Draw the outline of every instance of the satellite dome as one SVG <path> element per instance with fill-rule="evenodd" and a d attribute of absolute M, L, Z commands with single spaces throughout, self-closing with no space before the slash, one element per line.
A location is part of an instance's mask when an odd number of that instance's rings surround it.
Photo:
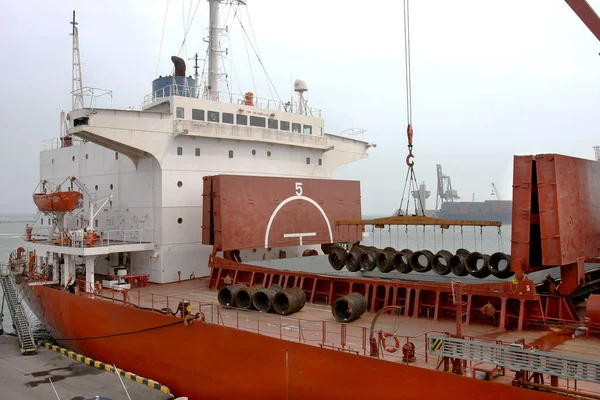
<path fill-rule="evenodd" d="M 296 79 L 294 83 L 294 91 L 301 93 L 308 91 L 307 82 L 302 79 Z"/>

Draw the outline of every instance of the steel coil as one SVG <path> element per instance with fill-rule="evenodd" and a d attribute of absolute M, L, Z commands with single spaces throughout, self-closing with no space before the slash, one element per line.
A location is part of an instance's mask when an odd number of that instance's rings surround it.
<path fill-rule="evenodd" d="M 360 317 L 367 309 L 367 302 L 365 298 L 362 294 L 354 292 L 342 297 L 336 299 L 332 307 L 332 313 L 335 319 L 339 322 L 350 322 Z"/>
<path fill-rule="evenodd" d="M 238 292 L 242 289 L 248 287 L 244 284 L 234 284 L 232 285 L 224 286 L 219 290 L 218 295 L 218 301 L 220 305 L 230 307 L 235 307 L 235 302 Z"/>
<path fill-rule="evenodd" d="M 393 266 L 398 272 L 406 274 L 412 271 L 412 269 L 410 266 L 410 258 L 414 252 L 408 249 L 404 249 L 396 253 L 393 260 Z"/>
<path fill-rule="evenodd" d="M 285 289 L 275 294 L 272 302 L 273 306 L 274 312 L 281 315 L 288 315 L 298 311 L 302 309 L 306 302 L 306 295 L 304 291 L 299 288 L 294 287 L 292 288 Z"/>
<path fill-rule="evenodd" d="M 502 252 L 496 252 L 491 255 L 489 259 L 489 267 L 491 274 L 498 278 L 503 279 L 509 278 L 515 274 L 511 269 L 511 256 L 506 254 Z"/>
<path fill-rule="evenodd" d="M 432 268 L 436 274 L 441 275 L 446 275 L 451 272 L 450 264 L 450 260 L 453 255 L 452 253 L 446 250 L 440 250 L 434 255 L 432 263 Z"/>
<path fill-rule="evenodd" d="M 275 295 L 279 292 L 283 290 L 283 288 L 277 285 L 274 285 L 269 288 L 264 288 L 256 291 L 252 296 L 252 303 L 254 308 L 259 311 L 267 313 L 273 311 L 273 299 Z"/>
<path fill-rule="evenodd" d="M 411 268 L 416 271 L 421 273 L 429 271 L 432 267 L 432 263 L 434 255 L 431 251 L 427 250 L 423 250 L 415 252 L 411 255 L 409 263 Z"/>
<path fill-rule="evenodd" d="M 359 258 L 359 263 L 361 268 L 366 271 L 370 271 L 374 270 L 377 264 L 377 259 L 381 251 L 374 247 L 367 247 L 364 251 Z"/>
<path fill-rule="evenodd" d="M 361 267 L 359 261 L 360 256 L 364 253 L 364 248 L 361 246 L 353 246 L 350 250 L 346 256 L 345 262 L 346 264 L 346 268 L 351 272 L 355 272 L 360 271 Z"/>
<path fill-rule="evenodd" d="M 396 254 L 397 253 L 395 249 L 390 247 L 386 247 L 383 251 L 379 252 L 376 262 L 377 267 L 380 272 L 387 273 L 394 269 L 393 260 Z"/>
<path fill-rule="evenodd" d="M 252 296 L 259 290 L 265 288 L 261 285 L 253 285 L 255 286 L 247 287 L 243 288 L 238 291 L 235 298 L 235 303 L 238 308 L 243 309 L 253 309 Z"/>
<path fill-rule="evenodd" d="M 489 267 L 489 255 L 476 252 L 471 252 L 465 259 L 464 263 L 465 267 L 469 273 L 474 277 L 479 278 L 485 278 L 491 274 Z"/>
<path fill-rule="evenodd" d="M 470 252 L 467 250 L 462 248 L 456 250 L 456 254 L 452 256 L 450 260 L 450 267 L 453 274 L 459 276 L 467 276 L 469 273 L 465 267 L 464 262 L 465 259 Z"/>
<path fill-rule="evenodd" d="M 346 263 L 347 251 L 341 247 L 337 246 L 331 250 L 328 256 L 329 262 L 333 269 L 338 271 L 342 269 Z"/>

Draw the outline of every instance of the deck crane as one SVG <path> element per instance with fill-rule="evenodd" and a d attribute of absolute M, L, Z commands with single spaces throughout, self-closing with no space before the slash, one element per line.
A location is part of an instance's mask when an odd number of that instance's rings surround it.
<path fill-rule="evenodd" d="M 586 0 L 565 0 L 565 1 L 591 32 L 591 33 L 595 35 L 598 40 L 600 40 L 600 18 L 594 10 L 589 4 Z"/>

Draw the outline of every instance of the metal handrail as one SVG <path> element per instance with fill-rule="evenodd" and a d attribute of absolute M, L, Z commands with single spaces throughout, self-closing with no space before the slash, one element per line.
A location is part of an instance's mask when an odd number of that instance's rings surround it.
<path fill-rule="evenodd" d="M 112 245 L 124 244 L 130 244 L 153 243 L 153 239 L 154 229 L 143 229 L 126 229 L 101 231 L 100 244 L 95 244 L 95 247 L 110 246 L 112 240 Z M 86 244 L 87 238 L 87 233 L 82 230 L 68 232 L 70 240 L 70 244 L 57 243 L 56 246 L 75 248 L 87 248 Z M 53 228 L 37 228 L 32 237 L 37 241 L 52 240 L 59 238 L 50 238 L 47 233 L 46 236 L 38 234 L 40 230 L 49 230 Z M 146 232 L 150 232 L 150 237 L 146 238 L 144 234 Z M 25 240 L 26 235 L 22 235 L 22 239 Z"/>
<path fill-rule="evenodd" d="M 145 96 L 141 106 L 141 108 L 152 104 L 160 99 L 172 96 L 188 97 L 193 98 L 198 98 L 196 88 L 188 85 L 172 84 L 163 87 Z M 300 110 L 300 103 L 297 101 L 282 101 L 257 97 L 253 97 L 253 105 L 259 108 L 280 111 L 290 113 L 297 113 L 293 110 Z M 245 105 L 245 95 L 231 92 L 218 92 L 220 102 L 241 105 Z M 310 107 L 304 107 L 307 111 L 306 115 L 311 117 L 322 118 L 322 110 Z"/>

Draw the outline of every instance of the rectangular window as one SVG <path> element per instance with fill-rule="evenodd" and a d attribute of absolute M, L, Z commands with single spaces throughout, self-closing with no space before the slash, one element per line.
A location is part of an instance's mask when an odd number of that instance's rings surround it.
<path fill-rule="evenodd" d="M 306 164 L 310 164 L 310 159 L 308 156 L 306 159 Z"/>
<path fill-rule="evenodd" d="M 262 117 L 250 116 L 250 126 L 261 127 L 265 127 L 266 121 L 266 119 Z"/>
<path fill-rule="evenodd" d="M 234 152 L 233 154 L 233 150 L 229 150 L 229 158 L 233 158 Z"/>
<path fill-rule="evenodd" d="M 317 128 L 319 129 L 319 136 L 323 136 L 323 128 L 321 127 Z"/>
<path fill-rule="evenodd" d="M 182 107 L 177 107 L 176 110 L 176 118 L 181 119 L 185 118 L 184 117 L 184 108 Z"/>
<path fill-rule="evenodd" d="M 248 117 L 245 115 L 237 114 L 236 117 L 236 123 L 239 125 L 247 125 L 248 123 Z"/>
<path fill-rule="evenodd" d="M 208 111 L 207 114 L 207 120 L 210 122 L 220 122 L 219 116 L 219 112 L 212 111 Z"/>
<path fill-rule="evenodd" d="M 97 218 L 94 222 L 95 227 L 97 228 L 98 226 L 98 220 Z"/>
<path fill-rule="evenodd" d="M 40 223 L 42 226 L 44 224 L 44 220 L 45 219 L 41 218 Z"/>
<path fill-rule="evenodd" d="M 301 131 L 301 124 L 297 123 L 292 123 L 292 132 L 300 133 Z"/>
<path fill-rule="evenodd" d="M 233 124 L 234 122 L 234 118 L 233 114 L 229 113 L 223 113 L 222 116 L 222 122 L 224 123 Z"/>
<path fill-rule="evenodd" d="M 318 165 L 321 166 L 322 164 L 322 159 L 318 159 Z"/>
<path fill-rule="evenodd" d="M 192 109 L 192 118 L 193 120 L 197 120 L 204 121 L 204 110 Z"/>
<path fill-rule="evenodd" d="M 308 125 L 304 125 L 303 129 L 304 127 L 303 133 L 309 135 L 313 134 L 312 133 L 312 126 Z"/>
<path fill-rule="evenodd" d="M 195 148 L 195 156 L 200 156 L 200 148 Z"/>
<path fill-rule="evenodd" d="M 117 152 L 115 152 L 115 160 L 118 160 L 119 156 L 119 153 Z"/>
<path fill-rule="evenodd" d="M 278 120 L 273 119 L 269 119 L 268 122 L 268 128 L 271 129 L 278 129 Z"/>
<path fill-rule="evenodd" d="M 290 123 L 287 121 L 281 121 L 280 124 L 280 130 L 285 131 L 289 131 L 290 129 Z"/>
<path fill-rule="evenodd" d="M 182 147 L 177 147 L 177 155 L 182 155 Z"/>

